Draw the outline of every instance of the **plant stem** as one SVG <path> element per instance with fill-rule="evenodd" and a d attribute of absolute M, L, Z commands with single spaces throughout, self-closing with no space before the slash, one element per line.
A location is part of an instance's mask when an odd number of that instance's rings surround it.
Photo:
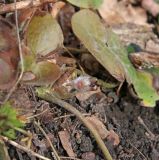
<path fill-rule="evenodd" d="M 58 105 L 62 107 L 68 111 L 74 114 L 78 119 L 82 121 L 85 126 L 87 127 L 94 137 L 96 141 L 103 153 L 106 160 L 112 160 L 112 158 L 106 146 L 100 136 L 96 130 L 85 118 L 77 109 L 68 103 L 60 99 L 59 99 L 50 93 L 46 91 L 42 90 L 37 90 L 38 94 L 39 97 L 47 101 L 49 101 Z"/>

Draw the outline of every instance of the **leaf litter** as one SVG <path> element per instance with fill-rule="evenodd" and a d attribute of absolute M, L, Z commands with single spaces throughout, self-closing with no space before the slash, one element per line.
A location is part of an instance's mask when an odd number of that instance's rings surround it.
<path fill-rule="evenodd" d="M 132 1 L 111 1 L 107 0 L 95 1 L 84 1 L 68 0 L 65 4 L 60 1 L 54 4 L 52 8 L 50 4 L 41 5 L 33 15 L 27 8 L 24 12 L 19 10 L 19 20 L 21 36 L 23 43 L 24 73 L 22 81 L 14 92 L 10 100 L 14 104 L 13 108 L 22 109 L 27 112 L 20 113 L 20 120 L 24 120 L 26 124 L 25 129 L 32 133 L 32 141 L 28 137 L 24 138 L 26 132 L 22 131 L 19 137 L 16 141 L 25 147 L 27 143 L 33 151 L 37 151 L 39 155 L 53 159 L 57 150 L 61 160 L 65 156 L 76 157 L 88 160 L 103 159 L 105 154 L 105 159 L 120 159 L 128 157 L 134 159 L 158 157 L 158 138 L 154 139 L 147 135 L 142 127 L 137 124 L 137 116 L 143 116 L 145 122 L 157 138 L 158 132 L 158 119 L 151 109 L 140 107 L 138 101 L 140 100 L 140 105 L 152 107 L 157 106 L 158 94 L 158 73 L 157 59 L 155 55 L 158 45 L 158 38 L 153 32 L 152 27 L 152 23 L 147 23 L 148 18 L 146 10 L 155 17 L 158 11 L 153 12 L 147 7 L 149 2 L 146 5 L 136 0 Z M 1 29 L 1 39 L 0 46 L 1 56 L 0 75 L 2 82 L 0 95 L 1 101 L 6 93 L 5 89 L 11 88 L 16 79 L 15 77 L 19 72 L 19 60 L 16 40 L 11 39 L 16 35 L 15 30 L 10 26 L 14 26 L 13 16 L 6 13 L 5 18 L 9 17 L 5 23 L 12 29 L 7 33 L 5 29 Z M 64 104 L 60 99 L 67 101 L 80 111 L 80 115 L 88 115 L 84 118 L 90 125 L 84 128 L 85 120 L 81 119 L 83 125 L 76 116 L 68 113 L 59 103 Z M 96 133 L 100 135 L 107 147 L 112 156 L 104 153 L 102 155 L 100 149 L 104 151 L 105 146 L 98 148 L 95 142 L 101 144 L 94 134 L 90 134 L 87 130 L 92 130 L 92 126 L 95 129 Z M 9 152 L 9 156 L 18 159 L 27 159 L 31 155 L 25 154 L 23 155 L 13 147 L 11 147 L 12 153 Z M 36 86 L 42 87 L 42 91 L 44 95 L 50 93 L 54 96 L 60 98 L 52 103 L 47 103 L 48 97 L 41 97 Z M 47 134 L 40 132 L 36 125 L 31 122 L 39 120 Z M 118 80 L 123 85 L 118 94 L 116 92 L 119 86 Z M 50 139 L 54 147 L 53 152 L 50 148 L 48 139 Z M 128 91 L 124 86 L 133 87 L 133 93 Z M 150 149 L 143 147 L 151 143 L 150 147 L 153 152 L 149 155 Z M 65 136 L 61 138 L 59 132 L 65 132 Z M 84 8 L 91 8 L 91 10 L 87 9 L 78 11 L 79 7 Z M 128 45 L 131 45 L 131 52 L 127 52 Z M 141 55 L 139 61 L 137 56 L 141 53 L 146 53 Z M 95 9 L 97 9 L 101 17 L 97 15 Z M 73 14 L 72 25 L 70 20 Z M 67 109 L 71 112 L 74 113 L 72 109 Z M 152 4 L 158 5 L 156 1 Z M 4 78 L 5 73 L 9 75 Z M 16 3 L 21 5 L 21 1 Z M 35 156 L 35 152 L 32 152 L 33 156 Z M 12 53 L 15 60 L 12 59 Z M 19 89 L 24 91 L 18 92 Z M 79 37 L 79 41 L 75 36 Z M 40 97 L 45 100 L 38 99 Z M 6 66 L 4 71 L 3 66 Z M 134 98 L 131 96 L 135 94 Z"/>

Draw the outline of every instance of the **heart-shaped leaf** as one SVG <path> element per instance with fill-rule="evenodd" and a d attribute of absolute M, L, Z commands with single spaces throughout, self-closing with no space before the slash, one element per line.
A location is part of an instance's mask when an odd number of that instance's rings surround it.
<path fill-rule="evenodd" d="M 16 79 L 16 72 L 18 64 L 19 56 L 18 49 L 16 41 L 15 31 L 10 24 L 8 24 L 5 20 L 1 19 L 0 22 L 0 89 L 9 89 L 14 83 Z"/>
<path fill-rule="evenodd" d="M 91 8 L 95 9 L 99 7 L 103 2 L 103 0 L 66 0 L 69 2 L 74 5 L 79 6 L 77 7 L 87 8 Z"/>
<path fill-rule="evenodd" d="M 23 76 L 23 82 L 28 83 L 26 84 L 39 85 L 46 85 L 51 84 L 56 81 L 59 77 L 61 73 L 60 72 L 60 68 L 55 64 L 51 62 L 47 61 L 40 61 L 42 62 L 34 63 L 32 64 L 30 68 L 30 70 L 26 71 Z"/>
<path fill-rule="evenodd" d="M 53 51 L 57 48 L 63 45 L 63 34 L 61 29 L 57 21 L 50 15 L 52 14 L 46 14 L 38 13 L 40 14 L 36 14 L 32 19 L 28 27 L 28 29 L 26 35 L 26 39 L 28 47 L 31 49 L 32 53 L 37 54 L 44 56 Z"/>
<path fill-rule="evenodd" d="M 135 70 L 128 57 L 127 51 L 125 50 L 116 34 L 111 31 L 110 29 L 106 29 L 102 23 L 101 22 L 99 17 L 94 12 L 84 9 L 86 10 L 82 10 L 75 14 L 72 18 L 72 27 L 74 32 L 78 38 L 82 41 L 85 46 L 92 54 L 110 73 L 113 76 L 118 80 L 122 82 L 126 79 L 129 85 L 133 84 L 135 90 L 138 96 L 142 101 L 142 105 L 147 106 L 155 106 L 156 100 L 159 100 L 159 96 L 153 86 L 153 81 L 152 83 L 153 78 L 151 74 L 148 73 L 143 71 L 139 71 Z"/>

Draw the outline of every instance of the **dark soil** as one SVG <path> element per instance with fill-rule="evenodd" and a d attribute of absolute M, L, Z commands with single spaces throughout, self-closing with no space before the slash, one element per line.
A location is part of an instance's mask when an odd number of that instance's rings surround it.
<path fill-rule="evenodd" d="M 102 120 L 105 125 L 109 130 L 113 129 L 120 137 L 120 144 L 114 147 L 111 141 L 105 140 L 105 142 L 114 160 L 157 160 L 159 159 L 159 106 L 156 106 L 156 108 L 146 108 L 138 106 L 135 100 L 128 95 L 125 97 L 121 97 L 117 103 L 108 103 L 108 98 L 104 93 L 99 93 L 92 96 L 84 102 L 80 102 L 75 98 L 74 98 L 67 101 L 83 113 L 94 114 Z M 37 108 L 34 107 L 34 114 L 37 114 L 45 110 L 48 110 L 36 118 L 38 120 L 41 122 L 43 128 L 53 143 L 58 152 L 59 156 L 63 156 L 68 157 L 68 156 L 61 143 L 58 134 L 59 131 L 67 130 L 70 135 L 70 139 L 73 150 L 77 157 L 84 160 L 103 160 L 103 156 L 94 139 L 80 121 L 60 107 L 53 104 L 50 104 L 42 100 L 35 102 L 32 97 L 29 102 Z M 32 122 L 25 128 L 33 133 L 33 144 L 31 147 L 34 151 L 51 159 L 54 159 L 51 153 L 51 150 L 48 143 L 43 135 Z M 9 152 L 11 159 L 22 160 L 35 160 L 35 158 L 28 155 L 10 146 Z M 140 124 L 142 119 L 144 124 Z M 25 90 L 25 93 L 29 90 Z M 25 100 L 26 102 L 26 95 Z"/>

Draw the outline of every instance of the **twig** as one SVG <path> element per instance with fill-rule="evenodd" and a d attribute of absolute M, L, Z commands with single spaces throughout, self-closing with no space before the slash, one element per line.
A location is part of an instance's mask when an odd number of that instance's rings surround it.
<path fill-rule="evenodd" d="M 14 0 L 14 4 L 15 14 L 16 27 L 16 31 L 18 42 L 18 46 L 19 54 L 20 58 L 21 70 L 18 80 L 16 82 L 7 95 L 4 101 L 4 104 L 9 99 L 11 95 L 14 91 L 16 87 L 19 83 L 23 75 L 24 69 L 24 63 L 22 50 L 21 41 L 19 33 L 18 17 L 17 9 L 17 5 L 15 4 L 17 4 L 16 0 Z"/>
<path fill-rule="evenodd" d="M 7 160 L 11 160 L 8 153 L 8 150 L 4 142 L 4 140 L 3 142 L 0 138 L 0 159 L 3 160 L 3 159 Z"/>
<path fill-rule="evenodd" d="M 38 94 L 39 97 L 45 100 L 49 101 L 58 105 L 62 107 L 75 115 L 76 115 L 77 118 L 83 122 L 83 123 L 89 130 L 93 135 L 97 143 L 102 151 L 104 155 L 105 159 L 110 160 L 112 160 L 112 158 L 106 146 L 100 136 L 96 130 L 92 125 L 92 124 L 89 123 L 89 121 L 87 121 L 83 115 L 74 107 L 68 103 L 63 101 L 63 100 L 57 98 L 53 95 L 46 91 L 42 90 L 37 90 Z"/>
<path fill-rule="evenodd" d="M 67 49 L 64 45 L 63 48 L 64 50 L 65 48 L 65 50 L 70 56 L 76 60 L 76 62 L 81 70 L 84 75 L 85 73 L 85 72 L 81 65 L 80 64 L 75 57 L 68 49 L 68 47 Z"/>
<path fill-rule="evenodd" d="M 61 156 L 60 158 L 64 159 L 73 160 L 82 160 L 82 159 L 71 157 L 67 157 Z"/>
<path fill-rule="evenodd" d="M 69 115 L 60 116 L 53 119 L 53 121 L 56 121 L 63 118 L 66 118 L 71 117 L 76 115 L 73 114 L 67 114 Z M 92 114 L 88 113 L 84 113 L 81 115 L 86 116 L 90 116 Z"/>
<path fill-rule="evenodd" d="M 27 139 L 27 147 L 30 147 L 31 145 L 32 138 L 32 134 L 31 133 L 26 131 L 22 129 L 17 127 L 12 127 L 12 126 L 10 127 L 17 131 L 27 136 L 25 139 Z"/>
<path fill-rule="evenodd" d="M 19 10 L 24 9 L 30 7 L 37 7 L 43 4 L 48 3 L 53 3 L 57 1 L 58 0 L 25 0 L 23 1 L 17 2 L 16 5 L 16 9 Z M 0 8 L 0 14 L 11 12 L 15 11 L 15 4 L 13 3 L 9 4 L 1 5 Z"/>
<path fill-rule="evenodd" d="M 56 158 L 56 160 L 60 160 L 60 157 L 59 157 L 57 152 L 52 144 L 52 143 L 47 135 L 43 129 L 40 125 L 40 124 L 35 121 L 34 124 L 38 127 L 45 137 L 50 145 L 50 147 L 51 147 L 54 154 Z"/>
<path fill-rule="evenodd" d="M 44 157 L 36 153 L 28 148 L 23 146 L 19 144 L 14 141 L 10 140 L 6 137 L 2 136 L 0 136 L 0 137 L 4 142 L 8 143 L 17 148 L 21 150 L 22 150 L 30 155 L 34 156 L 43 160 L 51 160 L 51 159 Z"/>
<path fill-rule="evenodd" d="M 153 140 L 155 137 L 155 136 L 146 125 L 143 120 L 140 116 L 138 116 L 138 120 L 139 122 L 146 130 Z"/>
<path fill-rule="evenodd" d="M 145 159 L 142 160 L 147 160 L 147 159 L 143 153 L 137 148 L 132 144 L 129 142 L 129 143 L 134 149 L 138 151 L 140 155 Z"/>
<path fill-rule="evenodd" d="M 35 118 L 42 115 L 43 114 L 49 110 L 47 109 L 46 109 L 40 113 L 34 115 L 29 117 L 26 117 L 27 120 Z"/>

